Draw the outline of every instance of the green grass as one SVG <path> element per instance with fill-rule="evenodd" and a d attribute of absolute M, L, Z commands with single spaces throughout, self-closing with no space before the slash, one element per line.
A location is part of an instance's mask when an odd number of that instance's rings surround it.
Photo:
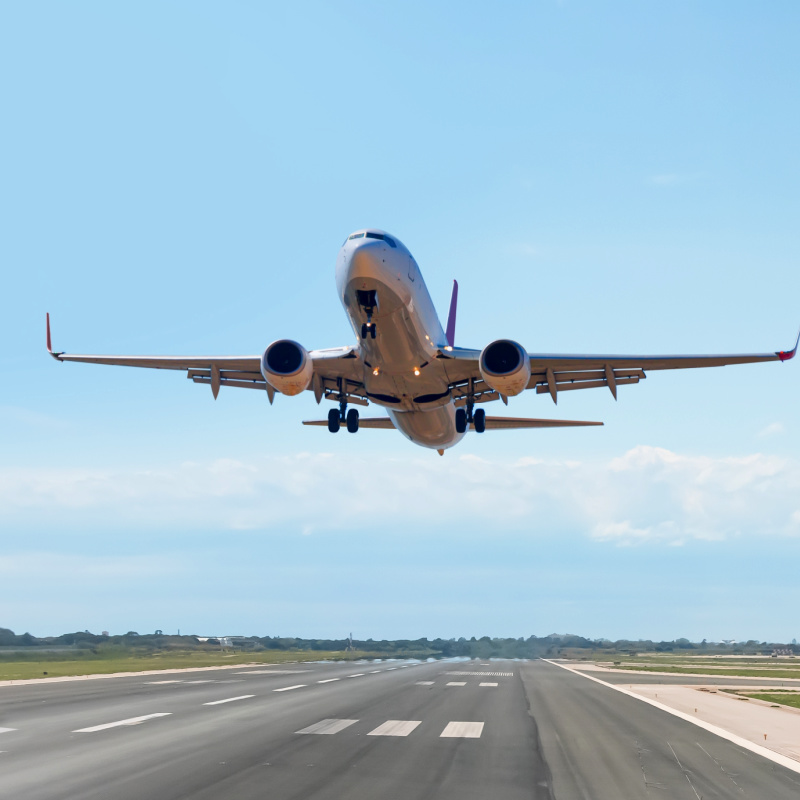
<path fill-rule="evenodd" d="M 748 692 L 746 696 L 756 699 L 775 704 L 779 704 L 800 709 L 800 693 L 791 692 L 779 693 L 750 693 Z"/>
<path fill-rule="evenodd" d="M 781 679 L 791 678 L 800 679 L 800 668 L 792 669 L 760 669 L 749 666 L 710 669 L 708 665 L 698 664 L 693 666 L 685 665 L 675 666 L 667 664 L 657 665 L 636 665 L 620 664 L 615 668 L 640 672 L 661 672 L 675 674 L 685 674 L 689 675 L 704 674 L 723 677 L 751 677 Z"/>
<path fill-rule="evenodd" d="M 78 676 L 152 670 L 191 668 L 240 664 L 278 664 L 290 662 L 328 660 L 354 660 L 362 658 L 380 658 L 386 655 L 361 652 L 288 651 L 268 650 L 267 651 L 226 653 L 215 652 L 170 651 L 162 653 L 136 655 L 130 654 L 123 655 L 117 654 L 106 656 L 92 654 L 86 657 L 74 658 L 41 658 L 37 660 L 0 660 L 0 680 L 16 680 L 49 677 Z M 62 654 L 48 654 L 58 656 Z"/>

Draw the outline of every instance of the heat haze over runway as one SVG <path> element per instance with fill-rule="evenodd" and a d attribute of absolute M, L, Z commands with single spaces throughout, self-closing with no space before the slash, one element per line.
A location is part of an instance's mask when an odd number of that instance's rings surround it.
<path fill-rule="evenodd" d="M 547 662 L 441 661 L 288 665 L 148 675 L 0 687 L 0 796 L 42 800 L 67 797 L 250 798 L 269 796 L 284 798 L 471 798 L 642 798 L 654 790 L 669 798 L 797 798 L 800 775 L 647 704 Z"/>

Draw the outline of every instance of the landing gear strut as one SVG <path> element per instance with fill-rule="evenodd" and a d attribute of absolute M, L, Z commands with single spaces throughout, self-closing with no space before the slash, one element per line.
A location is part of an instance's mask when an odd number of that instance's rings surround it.
<path fill-rule="evenodd" d="M 356 433 L 359 428 L 359 414 L 357 409 L 347 409 L 347 403 L 341 385 L 341 379 L 339 379 L 339 409 L 332 408 L 328 411 L 328 429 L 331 433 L 335 433 L 339 431 L 342 424 L 346 424 L 347 430 L 351 433 Z"/>
<path fill-rule="evenodd" d="M 376 327 L 372 320 L 373 315 L 378 306 L 377 294 L 375 290 L 356 290 L 356 294 L 358 303 L 365 311 L 367 318 L 366 323 L 362 324 L 361 331 L 361 338 L 365 339 L 369 337 L 376 339 Z"/>
<path fill-rule="evenodd" d="M 457 433 L 462 434 L 466 432 L 468 424 L 472 424 L 474 429 L 478 433 L 484 433 L 486 424 L 485 419 L 485 412 L 482 408 L 473 411 L 475 402 L 474 397 L 474 383 L 471 378 L 468 389 L 466 407 L 461 407 L 456 410 L 455 423 Z"/>

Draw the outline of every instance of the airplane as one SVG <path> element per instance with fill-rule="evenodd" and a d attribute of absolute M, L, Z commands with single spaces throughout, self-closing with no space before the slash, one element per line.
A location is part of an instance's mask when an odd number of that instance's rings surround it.
<path fill-rule="evenodd" d="M 49 313 L 47 317 L 47 350 L 56 360 L 185 371 L 194 383 L 209 385 L 215 400 L 222 386 L 265 391 L 271 405 L 277 392 L 291 397 L 312 390 L 318 405 L 323 399 L 335 402 L 326 420 L 303 421 L 305 425 L 325 426 L 334 434 L 344 425 L 351 434 L 361 429 L 397 429 L 413 443 L 440 453 L 460 442 L 470 429 L 479 434 L 487 430 L 595 426 L 603 422 L 487 416 L 478 405 L 515 396 L 526 390 L 549 395 L 556 404 L 560 392 L 606 387 L 616 400 L 619 387 L 640 383 L 651 370 L 698 368 L 792 359 L 797 351 L 800 334 L 792 350 L 755 354 L 652 356 L 612 355 L 569 355 L 530 353 L 515 341 L 500 338 L 479 350 L 455 346 L 458 282 L 454 281 L 446 329 L 442 327 L 415 258 L 399 239 L 379 229 L 367 228 L 350 233 L 339 251 L 336 263 L 336 290 L 358 341 L 358 345 L 308 351 L 295 340 L 274 340 L 260 356 L 130 356 L 76 355 L 52 350 Z M 360 418 L 357 407 L 372 403 L 386 409 L 386 417 Z"/>

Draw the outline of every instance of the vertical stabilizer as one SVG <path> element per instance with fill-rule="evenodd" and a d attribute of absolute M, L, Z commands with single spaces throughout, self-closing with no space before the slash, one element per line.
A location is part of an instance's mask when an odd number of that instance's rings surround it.
<path fill-rule="evenodd" d="M 456 280 L 454 280 L 446 331 L 446 336 L 447 342 L 450 347 L 454 346 L 456 318 L 458 291 L 458 284 Z"/>

